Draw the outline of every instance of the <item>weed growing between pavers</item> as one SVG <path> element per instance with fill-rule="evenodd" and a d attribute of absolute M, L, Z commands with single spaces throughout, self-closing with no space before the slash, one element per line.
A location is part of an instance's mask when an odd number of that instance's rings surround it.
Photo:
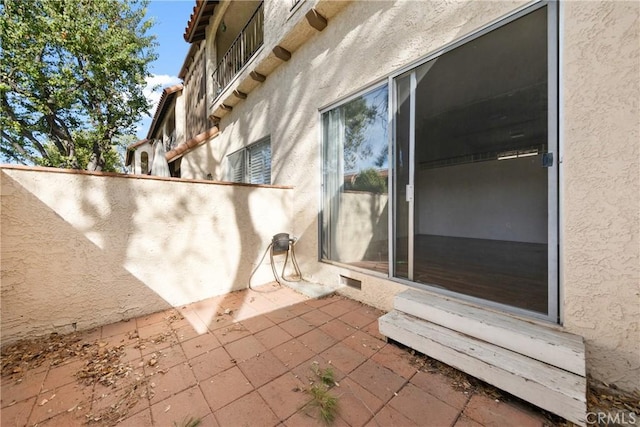
<path fill-rule="evenodd" d="M 330 391 L 333 387 L 337 385 L 332 367 L 321 369 L 316 361 L 311 364 L 311 371 L 315 374 L 319 381 L 312 384 L 308 391 L 312 398 L 308 405 L 318 408 L 320 419 L 326 424 L 331 424 L 335 419 L 338 407 L 338 398 L 332 395 Z"/>
<path fill-rule="evenodd" d="M 200 418 L 192 417 L 188 417 L 179 423 L 174 421 L 173 424 L 174 427 L 196 427 L 200 425 L 202 420 Z"/>

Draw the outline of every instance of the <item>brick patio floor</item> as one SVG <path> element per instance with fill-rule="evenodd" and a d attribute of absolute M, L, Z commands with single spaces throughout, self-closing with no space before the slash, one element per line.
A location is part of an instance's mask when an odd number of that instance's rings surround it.
<path fill-rule="evenodd" d="M 112 388 L 98 384 L 87 386 L 81 384 L 74 375 L 88 362 L 79 358 L 54 366 L 46 364 L 20 373 L 19 377 L 1 379 L 1 426 L 75 426 L 97 419 L 94 425 L 105 425 L 116 408 L 126 415 L 118 422 L 120 426 L 184 426 L 189 418 L 201 419 L 200 426 L 315 426 L 323 424 L 308 392 L 312 382 L 320 383 L 316 372 L 331 367 L 337 384 L 329 391 L 339 402 L 334 426 L 542 426 L 546 421 L 542 414 L 527 406 L 495 400 L 486 394 L 460 390 L 454 386 L 454 380 L 441 374 L 417 369 L 407 351 L 384 341 L 377 328 L 377 318 L 383 313 L 358 302 L 335 295 L 320 299 L 310 299 L 285 287 L 267 285 L 254 290 L 242 291 L 143 317 L 105 326 L 82 334 L 83 340 L 104 346 L 123 345 L 124 353 L 121 361 L 131 368 Z"/>

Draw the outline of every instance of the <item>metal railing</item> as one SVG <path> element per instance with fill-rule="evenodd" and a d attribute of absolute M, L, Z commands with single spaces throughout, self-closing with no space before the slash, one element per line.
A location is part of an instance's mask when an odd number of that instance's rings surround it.
<path fill-rule="evenodd" d="M 214 89 L 216 98 L 220 94 L 261 46 L 264 40 L 264 22 L 263 3 L 262 1 L 245 26 L 240 32 L 218 64 L 216 69 L 213 74 Z"/>

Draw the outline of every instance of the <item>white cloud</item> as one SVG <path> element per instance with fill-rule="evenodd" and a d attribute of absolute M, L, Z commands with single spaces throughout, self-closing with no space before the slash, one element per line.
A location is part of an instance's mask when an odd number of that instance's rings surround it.
<path fill-rule="evenodd" d="M 180 77 L 163 74 L 161 75 L 153 75 L 146 78 L 146 85 L 142 92 L 151 104 L 151 107 L 149 113 L 152 117 L 155 112 L 158 103 L 162 94 L 163 89 L 177 84 L 182 82 Z"/>
<path fill-rule="evenodd" d="M 136 128 L 136 136 L 141 139 L 146 137 L 152 118 L 155 112 L 164 88 L 172 86 L 181 83 L 182 81 L 179 77 L 165 74 L 153 75 L 145 79 L 146 85 L 143 90 L 144 95 L 150 103 L 150 108 L 148 112 L 148 116 L 143 116 L 142 120 L 139 122 Z"/>

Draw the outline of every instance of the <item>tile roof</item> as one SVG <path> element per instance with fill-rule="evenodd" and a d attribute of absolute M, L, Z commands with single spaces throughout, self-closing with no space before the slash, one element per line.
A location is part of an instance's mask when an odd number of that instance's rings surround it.
<path fill-rule="evenodd" d="M 206 131 L 197 135 L 185 142 L 180 143 L 178 146 L 167 152 L 165 156 L 168 162 L 170 162 L 180 156 L 185 154 L 193 149 L 199 145 L 205 142 L 209 139 L 215 137 L 219 134 L 219 128 L 214 126 Z"/>
<path fill-rule="evenodd" d="M 196 0 L 194 7 L 183 36 L 186 42 L 191 43 L 205 39 L 205 33 L 210 17 L 213 15 L 215 7 L 218 3 L 218 0 Z"/>
<path fill-rule="evenodd" d="M 132 158 L 133 154 L 137 148 L 147 143 L 151 143 L 153 142 L 149 139 L 145 138 L 137 141 L 126 148 L 125 166 L 129 166 L 131 163 Z"/>
<path fill-rule="evenodd" d="M 176 93 L 183 90 L 183 84 L 178 84 L 170 87 L 164 88 L 160 99 L 155 112 L 147 135 L 147 139 L 152 139 L 152 138 L 157 126 L 162 122 L 162 120 L 171 101 L 176 95 Z"/>

